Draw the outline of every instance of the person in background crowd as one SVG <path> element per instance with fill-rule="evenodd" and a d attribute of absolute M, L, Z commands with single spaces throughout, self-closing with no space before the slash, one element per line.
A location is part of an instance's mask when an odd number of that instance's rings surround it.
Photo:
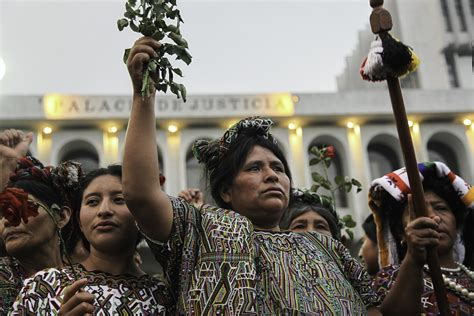
<path fill-rule="evenodd" d="M 26 134 L 17 130 L 10 130 L 0 133 L 0 157 L 2 174 L 11 176 L 5 184 L 6 177 L 2 177 L 2 185 L 3 191 L 0 192 L 0 211 L 1 217 L 0 232 L 8 256 L 0 258 L 0 314 L 4 315 L 10 310 L 14 300 L 21 288 L 24 280 L 38 271 L 50 267 L 62 267 L 65 254 L 64 250 L 66 246 L 63 241 L 68 239 L 72 230 L 69 221 L 72 213 L 71 206 L 71 193 L 75 190 L 81 171 L 79 164 L 67 162 L 62 164 L 56 168 L 45 167 L 37 160 L 31 157 L 23 157 L 31 141 L 31 134 Z"/>
<path fill-rule="evenodd" d="M 280 227 L 283 229 L 288 229 L 294 232 L 304 232 L 315 231 L 332 237 L 340 241 L 341 239 L 341 230 L 342 224 L 329 198 L 317 194 L 309 190 L 299 189 L 292 189 L 292 196 L 293 198 L 287 211 L 280 222 Z"/>
<path fill-rule="evenodd" d="M 89 256 L 79 264 L 62 268 L 52 268 L 41 271 L 27 280 L 13 307 L 13 315 L 28 315 L 32 313 L 43 315 L 82 315 L 86 313 L 97 315 L 164 315 L 171 301 L 164 283 L 145 274 L 136 263 L 136 247 L 141 238 L 132 215 L 127 208 L 123 197 L 121 179 L 122 173 L 121 166 L 114 165 L 92 171 L 82 180 L 78 197 L 81 201 L 78 221 L 86 246 L 90 251 Z"/>
<path fill-rule="evenodd" d="M 203 194 L 201 190 L 197 188 L 187 188 L 189 189 L 182 190 L 177 196 L 183 199 L 188 203 L 199 209 L 204 203 L 204 199 Z"/>
<path fill-rule="evenodd" d="M 370 214 L 366 219 L 362 225 L 365 234 L 362 238 L 362 245 L 359 252 L 359 256 L 362 260 L 366 267 L 368 272 L 373 277 L 380 269 L 378 261 L 378 251 L 376 231 L 376 225 L 374 221 L 373 214 Z"/>
<path fill-rule="evenodd" d="M 431 218 L 422 217 L 415 220 L 410 215 L 410 188 L 405 168 L 397 170 L 373 181 L 369 195 L 371 208 L 377 225 L 379 254 L 382 269 L 377 275 L 374 282 L 374 288 L 382 297 L 403 283 L 405 291 L 404 304 L 416 306 L 420 312 L 429 315 L 438 315 L 438 310 L 430 275 L 426 265 L 426 251 L 424 246 L 414 250 L 415 256 L 407 258 L 411 252 L 406 245 L 412 239 L 429 236 L 433 245 L 438 245 L 437 250 L 442 271 L 448 291 L 448 298 L 453 315 L 474 315 L 474 276 L 472 261 L 464 260 L 472 257 L 473 247 L 464 247 L 464 245 L 472 245 L 472 235 L 462 234 L 466 218 L 472 219 L 472 213 L 474 209 L 474 189 L 462 179 L 451 171 L 443 162 L 429 162 L 418 164 L 427 206 L 435 215 Z M 410 262 L 410 282 L 404 282 L 400 276 L 402 269 L 399 265 Z M 436 220 L 431 229 L 420 229 L 419 222 L 427 222 Z"/>
<path fill-rule="evenodd" d="M 126 136 L 123 164 L 124 168 L 123 183 L 125 200 L 158 261 L 163 264 L 173 297 L 177 298 L 175 310 L 177 314 L 283 314 L 372 315 L 380 315 L 378 297 L 371 289 L 371 279 L 360 263 L 352 257 L 344 246 L 333 238 L 314 232 L 302 233 L 282 232 L 279 227 L 280 221 L 290 202 L 291 174 L 285 157 L 269 130 L 273 122 L 269 119 L 258 117 L 247 118 L 229 128 L 220 139 L 215 141 L 199 140 L 193 145 L 193 153 L 200 163 L 204 163 L 211 194 L 219 207 L 204 205 L 199 210 L 182 199 L 168 196 L 161 189 L 158 176 L 159 165 L 156 150 L 156 137 L 155 96 L 152 85 L 148 86 L 151 96 L 141 96 L 143 72 L 152 56 L 156 56 L 160 43 L 150 38 L 145 37 L 136 41 L 130 52 L 127 63 L 133 86 L 133 103 Z M 399 304 L 403 289 L 394 289 L 380 307 L 385 315 L 413 314 L 414 310 Z M 409 241 L 409 248 L 418 246 L 417 242 Z"/>

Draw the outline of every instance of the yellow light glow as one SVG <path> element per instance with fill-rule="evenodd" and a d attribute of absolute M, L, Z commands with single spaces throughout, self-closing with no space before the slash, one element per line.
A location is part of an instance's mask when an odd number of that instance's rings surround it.
<path fill-rule="evenodd" d="M 346 125 L 348 129 L 349 128 L 351 129 L 354 128 L 355 124 L 353 122 L 349 121 Z"/>
<path fill-rule="evenodd" d="M 296 130 L 298 126 L 294 123 L 289 123 L 288 128 L 291 130 Z"/>
<path fill-rule="evenodd" d="M 117 133 L 118 129 L 116 126 L 111 126 L 107 128 L 108 132 L 113 134 Z"/>
<path fill-rule="evenodd" d="M 52 132 L 52 128 L 48 126 L 47 126 L 43 128 L 43 133 L 47 135 L 51 134 Z"/>
<path fill-rule="evenodd" d="M 408 122 L 409 127 L 413 127 L 414 126 L 414 122 L 410 120 Z"/>
<path fill-rule="evenodd" d="M 469 119 L 467 118 L 463 120 L 463 124 L 466 126 L 470 126 L 472 123 L 473 122 Z"/>
<path fill-rule="evenodd" d="M 298 103 L 299 101 L 299 96 L 295 95 L 294 96 L 293 94 L 292 99 L 294 103 Z"/>
<path fill-rule="evenodd" d="M 178 131 L 178 127 L 176 125 L 170 124 L 168 127 L 168 131 L 171 133 L 176 133 Z"/>
<path fill-rule="evenodd" d="M 269 112 L 265 110 L 266 115 L 285 116 L 290 116 L 294 114 L 294 101 L 292 95 L 288 93 L 276 93 L 278 94 L 273 94 L 269 96 L 270 102 L 272 104 L 276 104 L 276 108 Z"/>

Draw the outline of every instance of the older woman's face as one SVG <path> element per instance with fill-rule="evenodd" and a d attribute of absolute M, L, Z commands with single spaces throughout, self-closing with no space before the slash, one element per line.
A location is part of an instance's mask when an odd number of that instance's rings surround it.
<path fill-rule="evenodd" d="M 446 253 L 452 251 L 452 249 L 457 237 L 457 229 L 456 220 L 453 212 L 445 200 L 436 194 L 428 190 L 425 194 L 425 200 L 428 206 L 433 210 L 434 214 L 440 217 L 441 221 L 438 228 L 438 232 L 440 233 L 440 243 L 438 249 L 438 253 Z M 409 217 L 408 210 L 407 206 L 404 211 L 403 218 L 403 223 L 405 227 L 408 222 Z"/>
<path fill-rule="evenodd" d="M 328 236 L 333 237 L 331 232 L 330 227 L 326 219 L 322 216 L 316 212 L 310 209 L 307 210 L 307 211 L 292 220 L 289 229 L 294 232 L 308 232 L 315 231 L 321 234 L 327 235 Z"/>
<path fill-rule="evenodd" d="M 38 251 L 42 249 L 49 249 L 51 244 L 57 244 L 57 238 L 56 227 L 47 211 L 42 206 L 38 206 L 38 216 L 28 218 L 28 223 L 26 224 L 22 221 L 17 227 L 13 226 L 9 221 L 4 218 L 1 219 L 2 224 L 0 226 L 2 238 L 4 241 L 6 250 L 9 255 L 16 257 L 22 257 L 31 253 L 31 251 Z M 39 202 L 36 198 L 29 194 L 28 199 L 34 202 Z"/>
<path fill-rule="evenodd" d="M 256 145 L 250 151 L 242 167 L 233 180 L 231 188 L 221 193 L 223 200 L 227 203 L 231 204 L 233 209 L 251 220 L 254 225 L 263 228 L 270 228 L 277 227 L 281 217 L 287 207 L 289 202 L 290 180 L 285 172 L 285 168 L 282 162 L 269 149 Z"/>

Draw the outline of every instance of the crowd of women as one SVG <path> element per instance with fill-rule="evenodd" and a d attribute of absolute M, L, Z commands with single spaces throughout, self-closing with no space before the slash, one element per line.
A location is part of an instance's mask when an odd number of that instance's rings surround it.
<path fill-rule="evenodd" d="M 0 133 L 0 196 L 2 255 L 0 259 L 0 315 L 8 315 L 367 315 L 435 315 L 439 313 L 426 260 L 426 248 L 436 247 L 453 315 L 474 315 L 474 259 L 473 255 L 474 189 L 441 162 L 419 163 L 427 206 L 434 215 L 415 219 L 405 169 L 396 170 L 372 182 L 369 195 L 369 205 L 372 213 L 363 224 L 365 235 L 361 250 L 362 262 L 351 255 L 342 242 L 340 219 L 330 200 L 306 190 L 293 188 L 291 173 L 286 159 L 271 132 L 272 120 L 260 117 L 245 118 L 229 129 L 216 141 L 201 140 L 194 143 L 193 154 L 205 168 L 209 192 L 215 205 L 204 204 L 200 191 L 185 190 L 176 198 L 163 193 L 156 147 L 154 96 L 141 97 L 142 70 L 160 44 L 151 38 L 141 38 L 133 45 L 127 64 L 133 86 L 133 102 L 125 143 L 123 166 L 115 165 L 82 174 L 80 164 L 68 161 L 54 167 L 47 167 L 27 153 L 33 135 L 17 130 L 7 130 Z M 165 271 L 161 279 L 145 274 L 135 262 L 136 247 L 143 238 Z"/>

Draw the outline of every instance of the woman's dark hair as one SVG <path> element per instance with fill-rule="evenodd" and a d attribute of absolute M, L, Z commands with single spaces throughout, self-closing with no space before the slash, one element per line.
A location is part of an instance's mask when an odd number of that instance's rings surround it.
<path fill-rule="evenodd" d="M 370 214 L 365 220 L 362 225 L 363 231 L 364 229 L 365 234 L 370 240 L 376 244 L 377 244 L 376 224 L 375 223 L 374 219 L 373 214 Z"/>
<path fill-rule="evenodd" d="M 424 178 L 422 184 L 425 192 L 431 191 L 446 201 L 446 202 L 455 216 L 457 230 L 461 233 L 461 237 L 465 244 L 466 254 L 466 258 L 472 258 L 473 249 L 466 246 L 469 245 L 473 245 L 473 234 L 466 234 L 467 229 L 463 229 L 468 211 L 467 207 L 463 203 L 448 178 L 441 178 L 432 176 Z M 390 230 L 396 241 L 398 258 L 401 262 L 406 254 L 406 245 L 401 243 L 404 231 L 402 215 L 406 206 L 406 202 L 398 202 L 384 190 L 381 194 L 384 194 L 382 209 L 384 214 L 388 215 L 390 226 Z"/>
<path fill-rule="evenodd" d="M 209 170 L 206 165 L 205 170 L 211 194 L 218 206 L 222 208 L 231 208 L 231 205 L 223 200 L 221 196 L 222 191 L 230 188 L 234 179 L 244 164 L 249 153 L 254 147 L 258 145 L 268 149 L 281 161 L 285 169 L 286 174 L 292 183 L 291 173 L 286 159 L 280 147 L 273 141 L 273 137 L 268 138 L 258 135 L 249 135 L 243 132 L 232 144 L 215 169 Z"/>
<path fill-rule="evenodd" d="M 309 211 L 315 212 L 323 217 L 327 221 L 332 237 L 338 240 L 341 240 L 341 233 L 340 229 L 338 225 L 338 221 L 330 211 L 322 205 L 318 203 L 314 204 L 310 204 L 300 201 L 293 201 L 290 205 L 288 209 L 282 219 L 280 223 L 280 227 L 284 229 L 289 229 L 292 221 L 296 218 L 305 213 Z"/>
<path fill-rule="evenodd" d="M 90 250 L 90 244 L 80 229 L 80 212 L 84 193 L 93 180 L 99 177 L 108 175 L 118 177 L 121 181 L 122 177 L 122 165 L 109 165 L 108 167 L 96 169 L 91 171 L 84 176 L 80 182 L 80 189 L 78 193 L 74 202 L 75 215 L 76 215 L 74 219 L 76 232 L 76 239 L 74 245 L 74 247 L 81 238 L 86 249 Z M 138 244 L 142 240 L 142 236 L 139 232 L 136 244 Z"/>
<path fill-rule="evenodd" d="M 30 194 L 43 203 L 49 208 L 54 204 L 61 207 L 70 204 L 63 200 L 65 199 L 61 195 L 59 191 L 54 189 L 46 184 L 42 182 L 29 179 L 24 179 L 12 183 L 12 187 L 14 187 L 22 189 L 29 194 Z M 74 214 L 71 214 L 71 217 L 69 221 L 61 230 L 61 234 L 65 244 L 66 250 L 69 254 L 74 247 L 75 231 L 74 224 L 73 222 Z M 61 247 L 61 253 L 64 251 Z M 74 211 L 72 208 L 71 210 L 73 213 Z"/>

